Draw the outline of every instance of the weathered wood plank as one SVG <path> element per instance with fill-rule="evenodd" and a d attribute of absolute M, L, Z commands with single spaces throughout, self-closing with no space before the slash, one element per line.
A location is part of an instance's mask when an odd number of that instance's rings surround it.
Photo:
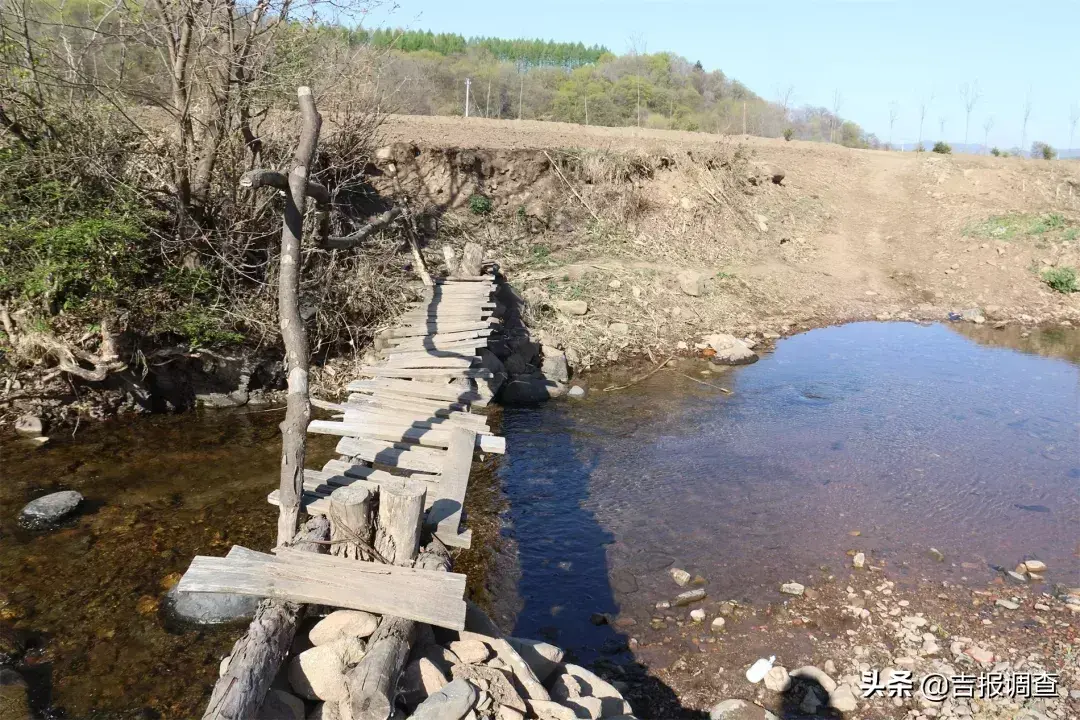
<path fill-rule="evenodd" d="M 463 506 L 473 459 L 473 453 L 477 438 L 472 431 L 462 428 L 456 428 L 450 431 L 450 442 L 439 484 L 439 499 L 433 504 L 429 514 L 429 522 L 437 526 L 442 533 L 458 534 Z"/>
<path fill-rule="evenodd" d="M 477 351 L 488 346 L 488 341 L 484 339 L 474 339 L 466 341 L 430 348 L 419 347 L 402 349 L 396 348 L 389 348 L 381 352 L 383 357 L 389 362 L 426 356 L 433 357 L 472 357 L 477 355 Z"/>
<path fill-rule="evenodd" d="M 447 385 L 437 385 L 433 383 L 411 382 L 406 380 L 388 379 L 358 380 L 350 382 L 347 388 L 350 392 L 363 392 L 381 394 L 396 394 L 404 396 L 410 396 L 483 406 L 487 405 L 487 400 L 478 393 L 471 390 L 464 390 Z"/>
<path fill-rule="evenodd" d="M 395 442 L 413 442 L 423 446 L 447 448 L 450 440 L 450 434 L 448 430 L 417 427 L 410 423 L 406 424 L 375 422 L 344 422 L 320 420 L 313 420 L 308 427 L 308 432 L 336 435 L 347 437 L 368 437 Z M 484 452 L 505 454 L 505 439 L 498 435 L 476 435 L 476 447 Z"/>
<path fill-rule="evenodd" d="M 457 311 L 464 310 L 476 311 L 487 310 L 495 310 L 497 303 L 478 296 L 474 298 L 470 297 L 462 298 L 434 298 L 429 301 L 410 303 L 409 308 L 413 310 L 424 310 L 431 311 L 448 309 Z"/>
<path fill-rule="evenodd" d="M 476 422 L 471 419 L 461 419 L 457 417 L 444 417 L 434 416 L 430 413 L 417 411 L 401 411 L 385 408 L 353 408 L 347 407 L 342 417 L 345 422 L 408 423 L 415 427 L 435 429 L 448 429 L 452 427 L 465 427 L 473 430 L 479 434 L 493 434 L 485 421 Z"/>
<path fill-rule="evenodd" d="M 486 330 L 499 323 L 493 318 L 488 320 L 471 322 L 420 322 L 401 327 L 394 328 L 388 331 L 388 336 L 394 338 L 413 337 Z"/>
<path fill-rule="evenodd" d="M 352 393 L 348 396 L 348 402 L 342 405 L 342 411 L 348 406 L 371 406 L 407 410 L 415 410 L 427 412 L 434 415 L 445 416 L 451 413 L 459 413 L 484 418 L 484 415 L 468 412 L 468 404 L 411 396 L 402 396 L 381 392 L 376 394 Z"/>
<path fill-rule="evenodd" d="M 257 559 L 248 556 L 223 558 L 196 556 L 177 587 L 183 592 L 228 592 L 266 597 L 301 603 L 320 604 L 391 615 L 456 630 L 463 630 L 466 608 L 464 600 L 465 575 L 423 570 L 307 553 L 304 558 L 295 558 L 289 548 L 279 548 L 276 556 L 263 554 Z"/>
<path fill-rule="evenodd" d="M 356 458 L 365 461 L 408 470 L 437 474 L 441 473 L 446 459 L 445 451 L 413 445 L 396 444 L 391 442 L 362 438 L 345 437 L 336 445 L 336 451 L 344 456 Z M 340 468 L 336 465 L 332 467 L 338 472 L 344 472 L 344 468 Z"/>
<path fill-rule="evenodd" d="M 459 355 L 439 356 L 428 353 L 418 353 L 410 355 L 386 359 L 383 367 L 395 369 L 460 369 L 472 367 L 480 362 L 481 358 L 475 354 L 467 355 Z"/>
<path fill-rule="evenodd" d="M 389 348 L 396 351 L 402 351 L 418 349 L 440 349 L 445 346 L 467 340 L 488 338 L 494 332 L 490 326 L 480 330 L 462 331 L 420 335 L 416 336 L 387 338 Z"/>
<path fill-rule="evenodd" d="M 449 410 L 446 406 L 439 408 L 408 406 L 403 403 L 399 406 L 393 403 L 377 402 L 349 402 L 341 406 L 341 412 L 346 413 L 352 411 L 394 416 L 406 416 L 431 421 L 445 419 L 464 426 L 490 430 L 486 415 L 469 412 Z"/>
<path fill-rule="evenodd" d="M 493 375 L 492 371 L 486 368 L 396 368 L 377 365 L 365 365 L 358 370 L 361 375 L 406 379 L 444 379 L 456 378 L 479 379 L 490 379 Z"/>

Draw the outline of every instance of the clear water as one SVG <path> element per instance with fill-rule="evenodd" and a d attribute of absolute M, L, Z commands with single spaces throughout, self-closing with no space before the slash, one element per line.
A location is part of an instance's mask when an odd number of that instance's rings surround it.
<path fill-rule="evenodd" d="M 711 597 L 747 601 L 778 599 L 779 584 L 792 579 L 806 582 L 819 567 L 843 568 L 855 548 L 913 583 L 930 576 L 984 583 L 993 579 L 992 565 L 1011 567 L 1029 554 L 1044 560 L 1051 570 L 1048 580 L 1080 580 L 1080 388 L 1080 341 L 1073 331 L 1018 336 L 1018 332 L 940 325 L 860 323 L 811 331 L 782 341 L 757 363 L 707 380 L 734 390 L 729 396 L 665 370 L 623 391 L 591 393 L 586 400 L 504 412 L 508 453 L 500 471 L 510 504 L 508 531 L 519 548 L 521 572 L 518 635 L 547 636 L 586 657 L 619 649 L 612 629 L 590 624 L 591 612 L 620 612 L 646 623 L 655 602 L 673 594 L 667 567 L 674 565 L 705 576 Z M 679 372 L 699 376 L 703 364 L 685 360 Z M 926 555 L 931 546 L 946 554 L 940 565 Z"/>

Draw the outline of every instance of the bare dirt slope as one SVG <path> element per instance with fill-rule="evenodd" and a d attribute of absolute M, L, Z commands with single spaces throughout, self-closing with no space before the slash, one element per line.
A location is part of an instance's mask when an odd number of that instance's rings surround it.
<path fill-rule="evenodd" d="M 943 319 L 950 311 L 981 307 L 990 321 L 1056 322 L 1080 320 L 1080 294 L 1055 293 L 1042 278 L 1046 269 L 1080 266 L 1080 163 L 858 150 L 818 143 L 627 128 L 606 128 L 528 121 L 394 116 L 382 129 L 390 170 L 447 213 L 439 235 L 443 242 L 472 237 L 483 241 L 535 308 L 551 308 L 533 317 L 550 341 L 578 352 L 584 365 L 613 360 L 628 349 L 664 349 L 708 331 L 784 333 L 796 328 L 863 318 Z M 480 192 L 495 202 L 491 215 L 467 212 L 468 197 Z M 704 282 L 699 296 L 685 294 L 678 277 L 688 271 L 699 273 Z M 566 299 L 586 300 L 589 312 L 577 317 L 558 310 Z M 562 167 L 564 178 L 552 172 L 551 161 Z"/>

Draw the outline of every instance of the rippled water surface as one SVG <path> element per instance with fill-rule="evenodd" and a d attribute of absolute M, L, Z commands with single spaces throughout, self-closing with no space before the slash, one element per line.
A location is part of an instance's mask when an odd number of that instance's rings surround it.
<path fill-rule="evenodd" d="M 910 581 L 946 577 L 984 583 L 994 578 L 990 564 L 1011 567 L 1029 553 L 1049 563 L 1051 581 L 1080 580 L 1077 543 L 1080 538 L 1080 340 L 1075 332 L 1050 331 L 1022 338 L 1018 331 L 935 325 L 863 323 L 811 331 L 779 342 L 775 351 L 751 366 L 703 377 L 701 362 L 683 361 L 678 371 L 734 390 L 730 396 L 666 370 L 617 393 L 593 391 L 585 400 L 505 412 L 508 453 L 501 472 L 510 503 L 509 531 L 519 546 L 521 567 L 519 635 L 547 635 L 587 656 L 613 642 L 612 631 L 592 626 L 589 613 L 619 611 L 647 622 L 650 607 L 673 591 L 666 569 L 674 564 L 707 577 L 710 597 L 754 601 L 777 599 L 781 582 L 808 579 L 820 566 L 843 567 L 851 550 L 865 551 L 871 564 L 884 565 Z M 940 565 L 927 556 L 931 546 L 946 554 Z"/>

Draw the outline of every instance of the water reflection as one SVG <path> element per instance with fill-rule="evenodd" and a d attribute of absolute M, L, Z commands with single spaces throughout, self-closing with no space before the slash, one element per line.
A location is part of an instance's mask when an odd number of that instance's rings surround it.
<path fill-rule="evenodd" d="M 1010 340 L 1001 331 L 908 324 L 863 323 L 814 331 L 782 341 L 774 353 L 723 378 L 736 392 L 730 397 L 666 371 L 618 393 L 596 393 L 579 403 L 506 411 L 509 456 L 502 473 L 512 509 L 512 534 L 521 551 L 524 607 L 517 624 L 521 633 L 543 628 L 587 655 L 606 640 L 586 626 L 589 613 L 609 611 L 612 598 L 621 611 L 646 623 L 653 604 L 676 591 L 665 570 L 673 563 L 708 578 L 710 598 L 752 601 L 774 598 L 780 582 L 807 579 L 822 565 L 840 568 L 855 549 L 911 578 L 946 576 L 984 582 L 992 576 L 988 564 L 1010 566 L 1030 553 L 1046 561 L 1057 579 L 1075 578 L 1080 562 L 1073 553 L 1080 521 L 1080 467 L 1077 333 L 1032 334 L 1021 347 L 1073 359 L 1072 363 L 986 345 Z M 926 556 L 931 546 L 946 553 L 941 565 Z"/>

